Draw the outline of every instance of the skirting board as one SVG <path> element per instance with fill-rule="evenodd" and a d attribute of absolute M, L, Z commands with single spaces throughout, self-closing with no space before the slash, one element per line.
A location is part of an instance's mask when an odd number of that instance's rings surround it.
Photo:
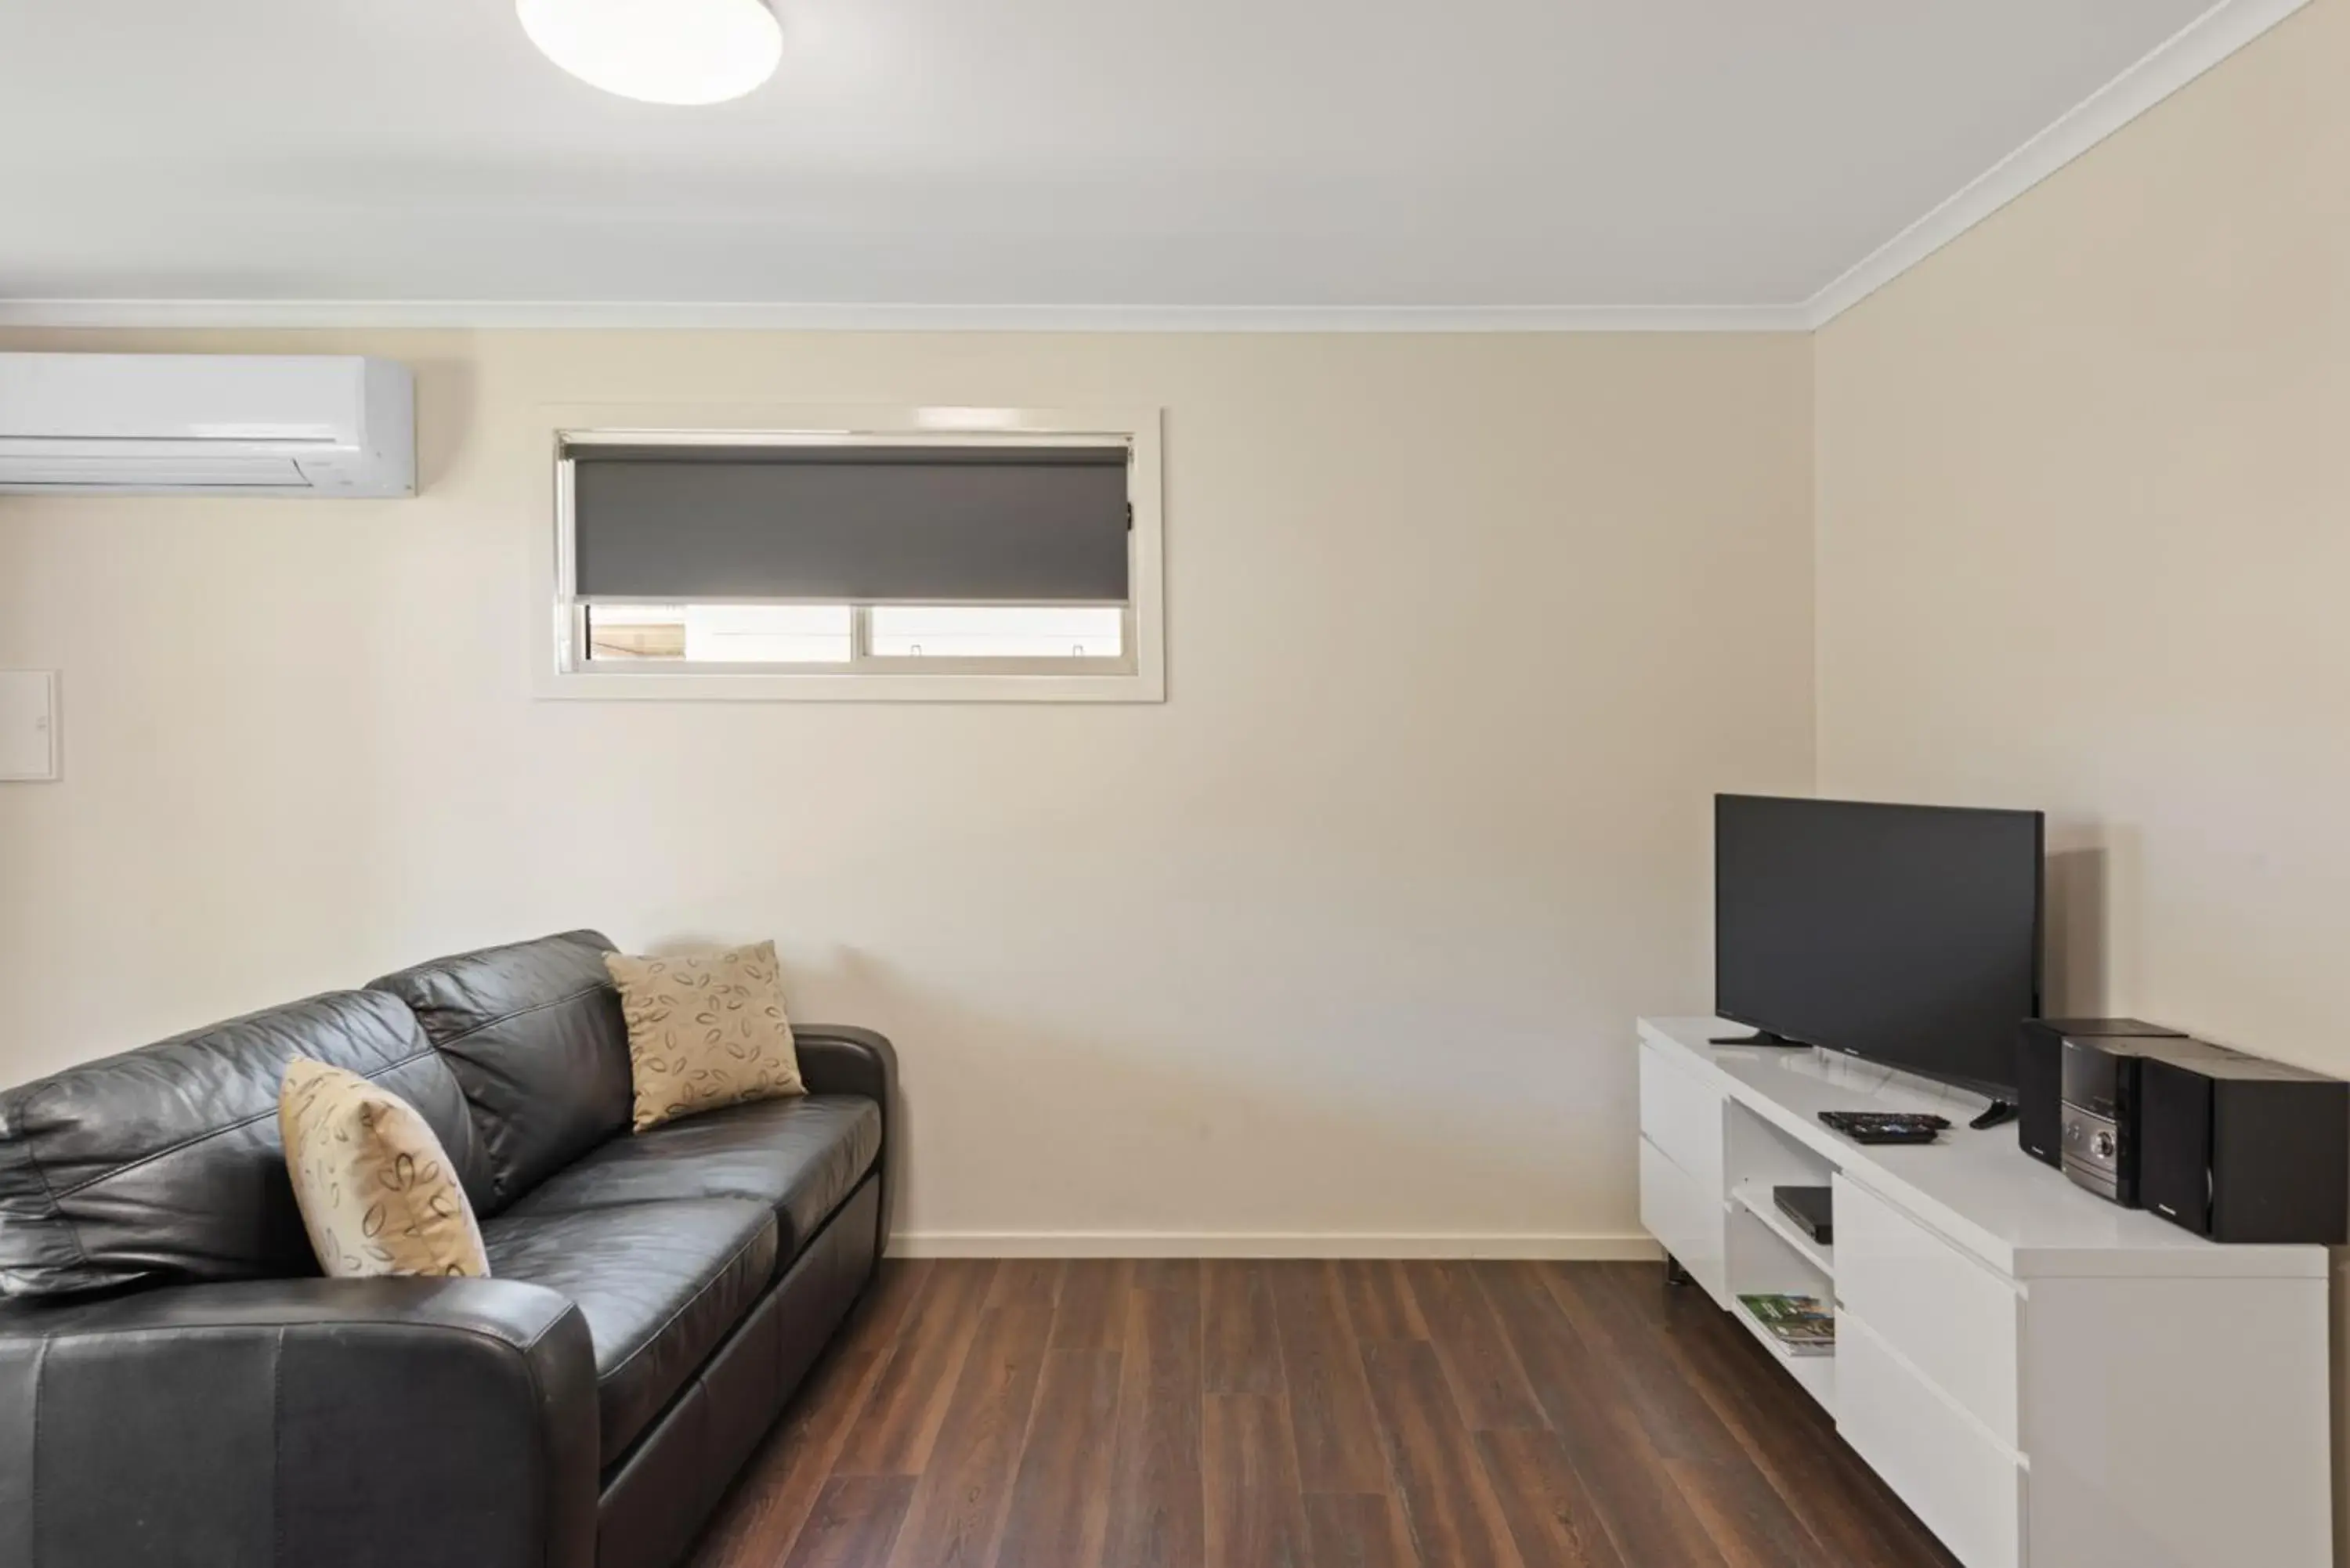
<path fill-rule="evenodd" d="M 1056 1232 L 907 1232 L 892 1237 L 889 1251 L 899 1257 L 979 1258 L 1482 1259 L 1565 1261 L 1658 1261 L 1663 1254 L 1653 1240 L 1642 1233 L 1532 1234 Z"/>

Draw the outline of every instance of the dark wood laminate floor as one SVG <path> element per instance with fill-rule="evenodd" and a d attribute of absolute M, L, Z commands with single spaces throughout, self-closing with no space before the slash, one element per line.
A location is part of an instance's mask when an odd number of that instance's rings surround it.
<path fill-rule="evenodd" d="M 1950 1561 L 1860 1462 L 1763 1350 L 1693 1288 L 1669 1289 L 1657 1265 L 1466 1262 L 894 1261 L 723 1506 L 691 1568 L 1950 1568 Z"/>

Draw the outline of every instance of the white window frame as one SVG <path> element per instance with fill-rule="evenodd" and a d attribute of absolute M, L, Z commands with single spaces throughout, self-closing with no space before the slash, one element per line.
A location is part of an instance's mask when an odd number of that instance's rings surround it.
<path fill-rule="evenodd" d="M 533 623 L 541 629 L 533 659 L 537 695 L 562 699 L 874 701 L 1163 701 L 1164 678 L 1160 417 L 1159 411 L 950 407 L 857 408 L 574 405 L 544 409 L 538 424 L 549 459 L 544 514 L 551 523 Z M 1010 659 L 872 656 L 868 607 L 852 606 L 852 659 L 845 663 L 791 665 L 589 659 L 587 651 L 585 607 L 575 593 L 570 447 L 650 442 L 690 444 L 1054 445 L 1097 442 L 1128 448 L 1129 588 L 1119 655 L 1114 659 Z"/>

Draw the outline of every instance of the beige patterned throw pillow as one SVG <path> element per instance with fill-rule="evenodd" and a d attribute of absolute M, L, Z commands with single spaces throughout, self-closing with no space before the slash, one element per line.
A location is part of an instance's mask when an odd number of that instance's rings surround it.
<path fill-rule="evenodd" d="M 635 1094 L 634 1128 L 638 1133 L 676 1118 L 748 1101 L 806 1094 L 782 998 L 775 947 L 770 941 L 702 955 L 648 958 L 607 953 L 605 963 L 619 992 L 628 1031 Z"/>
<path fill-rule="evenodd" d="M 415 1275 L 489 1276 L 488 1262 L 475 1216 L 437 1137 L 421 1115 L 402 1098 L 348 1071 L 298 1056 L 288 1064 L 280 1086 L 279 1121 L 288 1168 L 305 1225 L 324 1273 L 335 1278 Z"/>

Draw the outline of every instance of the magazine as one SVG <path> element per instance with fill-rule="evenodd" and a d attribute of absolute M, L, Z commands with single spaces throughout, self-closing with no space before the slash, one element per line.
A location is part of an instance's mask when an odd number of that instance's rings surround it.
<path fill-rule="evenodd" d="M 1794 1355 L 1832 1355 L 1835 1347 L 1835 1321 L 1832 1314 L 1818 1299 L 1811 1296 L 1776 1293 L 1741 1294 L 1738 1299 L 1751 1315 L 1765 1328 L 1783 1347 Z"/>

